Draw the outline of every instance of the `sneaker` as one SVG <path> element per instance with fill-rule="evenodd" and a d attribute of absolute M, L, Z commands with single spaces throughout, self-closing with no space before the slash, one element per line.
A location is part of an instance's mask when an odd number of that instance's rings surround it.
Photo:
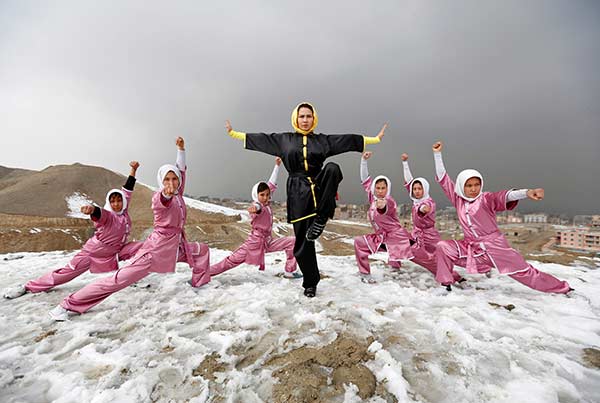
<path fill-rule="evenodd" d="M 362 274 L 361 272 L 360 277 L 362 282 L 368 284 L 374 284 L 378 282 L 373 278 L 372 278 L 371 274 Z"/>
<path fill-rule="evenodd" d="M 309 298 L 311 298 L 315 297 L 316 293 L 316 287 L 306 287 L 304 291 L 304 295 Z"/>
<path fill-rule="evenodd" d="M 318 215 L 309 227 L 306 234 L 306 239 L 309 241 L 314 241 L 318 239 L 323 232 L 327 222 L 327 218 L 323 218 Z"/>
<path fill-rule="evenodd" d="M 19 286 L 10 288 L 9 288 L 5 290 L 4 294 L 4 298 L 9 299 L 14 299 L 20 297 L 25 294 L 27 293 L 27 289 L 22 285 Z"/>
<path fill-rule="evenodd" d="M 58 305 L 48 313 L 51 318 L 55 321 L 64 321 L 68 320 L 68 310 L 59 305 Z"/>
<path fill-rule="evenodd" d="M 491 270 L 487 272 L 486 271 L 485 275 L 488 279 L 491 278 L 492 278 L 492 274 Z"/>
<path fill-rule="evenodd" d="M 284 272 L 283 276 L 284 278 L 293 279 L 299 279 L 303 277 L 304 276 L 296 271 L 293 272 Z"/>

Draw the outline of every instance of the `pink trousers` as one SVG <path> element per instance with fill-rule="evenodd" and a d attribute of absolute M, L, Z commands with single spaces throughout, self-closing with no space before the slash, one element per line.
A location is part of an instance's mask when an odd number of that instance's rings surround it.
<path fill-rule="evenodd" d="M 415 243 L 411 248 L 413 256 L 412 262 L 421 266 L 428 270 L 435 276 L 437 281 L 443 284 L 444 281 L 448 281 L 448 283 L 452 283 L 461 279 L 461 275 L 453 270 L 449 271 L 445 271 L 445 270 L 438 275 L 437 262 L 435 254 L 427 252 L 424 247 L 419 247 Z M 371 252 L 363 236 L 354 237 L 354 242 L 355 254 L 360 273 L 365 274 L 370 274 L 370 265 L 368 259 Z M 390 266 L 395 269 L 399 269 L 401 266 L 400 262 L 394 261 L 390 261 Z"/>
<path fill-rule="evenodd" d="M 551 275 L 540 271 L 529 264 L 526 269 L 509 275 L 513 279 L 533 289 L 544 292 L 553 293 L 567 293 L 570 289 L 569 285 L 566 281 L 562 281 Z M 452 270 L 454 265 L 462 267 L 466 267 L 467 261 L 467 257 L 461 257 L 454 241 L 439 241 L 436 253 L 438 271 L 445 271 Z M 474 258 L 480 273 L 485 273 L 491 270 L 495 266 L 487 253 Z M 445 278 L 445 282 L 451 283 L 449 278 Z"/>
<path fill-rule="evenodd" d="M 295 237 L 282 237 L 284 238 L 273 239 L 266 245 L 265 252 L 266 253 L 281 251 L 285 251 L 286 257 L 285 272 L 295 272 L 297 265 L 293 252 L 295 241 Z M 210 269 L 210 275 L 214 276 L 222 273 L 240 265 L 245 262 L 248 254 L 247 246 L 243 244 L 230 255 L 218 263 L 211 266 Z M 258 268 L 261 270 L 265 269 L 264 264 Z"/>
<path fill-rule="evenodd" d="M 142 279 L 151 273 L 152 263 L 152 253 L 147 253 L 138 259 L 133 263 L 124 267 L 117 271 L 114 275 L 94 281 L 78 291 L 70 295 L 63 300 L 60 305 L 64 308 L 74 312 L 83 313 L 87 311 L 104 300 L 112 294 Z M 200 243 L 200 254 L 194 256 L 194 260 L 192 278 L 192 286 L 198 287 L 210 281 L 210 276 L 208 271 L 209 259 L 209 249 L 206 244 Z M 179 256 L 178 262 L 187 262 L 185 254 Z"/>
<path fill-rule="evenodd" d="M 79 276 L 89 270 L 91 261 L 88 252 L 82 251 L 73 257 L 70 263 L 62 268 L 47 273 L 35 280 L 31 280 L 25 284 L 25 288 L 30 292 L 35 293 L 47 291 L 55 287 L 66 283 Z M 127 260 L 133 257 L 143 244 L 143 242 L 129 242 L 121 249 L 117 257 L 121 261 Z"/>

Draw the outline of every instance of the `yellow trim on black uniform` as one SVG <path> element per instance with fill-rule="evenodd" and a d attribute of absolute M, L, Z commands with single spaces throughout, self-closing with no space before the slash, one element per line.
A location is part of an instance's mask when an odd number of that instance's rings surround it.
<path fill-rule="evenodd" d="M 306 216 L 290 221 L 292 224 L 303 220 L 306 219 L 310 218 L 317 215 L 317 213 L 313 213 Z"/>
<path fill-rule="evenodd" d="M 381 142 L 381 140 L 379 137 L 375 136 L 376 137 L 371 137 L 365 136 L 363 135 L 364 142 L 363 151 L 365 150 L 367 145 L 372 144 L 377 144 Z"/>

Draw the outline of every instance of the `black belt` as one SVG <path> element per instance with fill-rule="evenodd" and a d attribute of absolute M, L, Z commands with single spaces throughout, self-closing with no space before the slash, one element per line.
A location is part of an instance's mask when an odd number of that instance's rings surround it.
<path fill-rule="evenodd" d="M 288 173 L 289 177 L 296 177 L 305 178 L 312 177 L 314 176 L 307 174 L 309 173 L 303 172 L 291 172 L 293 173 Z"/>

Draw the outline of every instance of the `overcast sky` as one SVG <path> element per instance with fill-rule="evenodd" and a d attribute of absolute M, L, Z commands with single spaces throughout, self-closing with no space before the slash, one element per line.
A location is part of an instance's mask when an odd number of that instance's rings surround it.
<path fill-rule="evenodd" d="M 600 213 L 600 2 L 594 1 L 370 1 L 230 1 L 208 2 L 89 1 L 35 2 L 1 0 L 0 5 L 0 165 L 40 170 L 49 165 L 78 162 L 105 167 L 126 174 L 129 160 L 140 160 L 139 179 L 154 185 L 157 166 L 175 160 L 175 136 L 186 137 L 189 169 L 188 194 L 248 198 L 252 184 L 270 176 L 272 157 L 243 149 L 242 143 L 228 137 L 222 125 L 227 118 L 238 131 L 290 131 L 290 110 L 303 99 L 315 104 L 321 120 L 316 132 L 376 134 L 386 120 L 390 125 L 382 144 L 369 147 L 376 153 L 370 161 L 371 174 L 387 174 L 395 184 L 394 195 L 400 204 L 409 200 L 402 188 L 401 152 L 409 153 L 413 174 L 433 179 L 434 171 L 431 144 L 440 138 L 446 145 L 444 156 L 448 171 L 453 177 L 464 168 L 481 170 L 487 190 L 516 187 L 545 187 L 546 201 L 521 203 L 521 211 L 543 211 L 576 214 Z M 339 191 L 343 202 L 364 202 L 359 176 L 359 153 L 334 158 L 341 164 L 345 178 Z M 431 195 L 443 206 L 448 204 L 433 182 Z M 282 172 L 278 200 L 283 199 L 287 173 Z"/>

